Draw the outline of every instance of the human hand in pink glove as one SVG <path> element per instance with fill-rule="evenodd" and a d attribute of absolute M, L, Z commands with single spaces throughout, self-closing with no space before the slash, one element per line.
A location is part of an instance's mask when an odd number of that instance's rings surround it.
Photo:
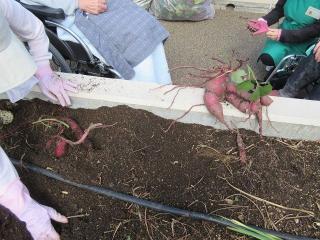
<path fill-rule="evenodd" d="M 35 74 L 39 81 L 39 86 L 42 92 L 49 98 L 54 101 L 58 101 L 62 106 L 66 106 L 71 104 L 70 98 L 69 97 L 67 93 L 67 91 L 72 92 L 77 92 L 77 85 L 67 80 L 61 78 L 54 73 L 49 65 L 43 65 L 45 66 L 40 66 Z"/>
<path fill-rule="evenodd" d="M 255 36 L 256 35 L 260 35 L 264 33 L 268 32 L 269 28 L 267 22 L 267 21 L 262 18 L 261 18 L 257 20 L 249 20 L 248 23 L 248 28 L 251 33 Z"/>
<path fill-rule="evenodd" d="M 67 223 L 68 219 L 57 212 L 53 209 L 49 207 L 40 204 L 31 198 L 27 189 L 19 179 L 18 179 L 11 183 L 8 187 L 7 191 L 0 197 L 0 204 L 9 209 L 12 213 L 16 215 L 18 219 L 26 223 L 27 230 L 29 231 L 34 240 L 60 240 L 60 237 L 53 227 L 51 223 L 51 219 L 61 223 Z"/>

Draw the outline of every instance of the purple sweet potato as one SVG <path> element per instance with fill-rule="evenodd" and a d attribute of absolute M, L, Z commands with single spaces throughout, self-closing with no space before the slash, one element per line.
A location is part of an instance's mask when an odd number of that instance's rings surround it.
<path fill-rule="evenodd" d="M 226 75 L 220 75 L 222 76 L 218 76 L 218 77 L 211 80 L 206 83 L 205 88 L 206 90 L 211 92 L 215 94 L 219 99 L 223 99 L 225 95 L 226 89 L 226 83 L 227 79 L 228 79 Z"/>
<path fill-rule="evenodd" d="M 210 91 L 206 91 L 204 95 L 204 103 L 208 110 L 217 120 L 226 125 L 223 114 L 223 109 L 222 105 L 219 100 L 218 96 L 214 94 L 214 93 Z"/>

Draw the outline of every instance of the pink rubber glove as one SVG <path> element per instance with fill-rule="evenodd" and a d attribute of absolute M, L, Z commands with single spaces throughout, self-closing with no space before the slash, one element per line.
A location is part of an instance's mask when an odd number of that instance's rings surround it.
<path fill-rule="evenodd" d="M 31 198 L 27 189 L 19 179 L 18 179 L 11 183 L 8 187 L 7 191 L 0 197 L 0 204 L 9 209 L 12 213 L 16 215 L 18 219 L 26 223 L 27 228 L 34 240 L 60 240 L 60 237 L 53 227 L 51 223 L 51 219 L 61 223 L 67 223 L 68 219 L 55 211 L 55 210 L 49 207 L 40 204 Z"/>
<path fill-rule="evenodd" d="M 265 20 L 261 18 L 257 20 L 249 20 L 248 24 L 248 28 L 253 35 L 260 35 L 264 33 L 268 32 L 269 28 L 266 20 Z"/>
<path fill-rule="evenodd" d="M 54 73 L 49 65 L 42 65 L 44 66 L 39 66 L 37 71 L 36 74 L 35 74 L 39 81 L 39 86 L 43 94 L 54 101 L 58 101 L 62 106 L 66 106 L 71 104 L 70 98 L 69 97 L 67 93 L 67 91 L 73 92 L 77 92 L 77 85 L 67 80 L 63 79 L 59 77 Z"/>

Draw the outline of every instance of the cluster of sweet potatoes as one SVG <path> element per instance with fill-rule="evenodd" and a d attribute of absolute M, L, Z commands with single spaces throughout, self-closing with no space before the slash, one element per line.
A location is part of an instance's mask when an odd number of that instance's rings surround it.
<path fill-rule="evenodd" d="M 249 119 L 251 115 L 255 115 L 258 121 L 260 137 L 262 134 L 262 107 L 268 107 L 274 101 L 269 97 L 272 93 L 272 86 L 268 84 L 259 83 L 252 69 L 247 65 L 247 71 L 241 68 L 244 61 L 236 60 L 239 62 L 239 66 L 233 69 L 230 64 L 228 65 L 219 60 L 218 61 L 221 65 L 210 69 L 206 69 L 189 66 L 184 66 L 173 69 L 173 70 L 181 68 L 191 68 L 200 71 L 200 75 L 188 74 L 191 76 L 206 80 L 200 84 L 196 85 L 176 86 L 165 92 L 166 94 L 178 88 L 178 89 L 169 107 L 170 108 L 173 104 L 180 90 L 189 87 L 202 87 L 205 89 L 203 97 L 204 104 L 197 104 L 192 106 L 182 115 L 173 121 L 165 131 L 168 132 L 175 122 L 182 118 L 190 112 L 193 107 L 204 105 L 213 116 L 230 130 L 235 131 L 226 121 L 224 117 L 222 102 L 228 102 L 241 112 L 248 115 Z M 236 128 L 237 136 L 237 143 L 239 150 L 239 158 L 242 163 L 246 163 L 246 155 L 245 146 L 240 133 Z"/>
<path fill-rule="evenodd" d="M 262 133 L 262 106 L 269 106 L 273 102 L 271 98 L 267 95 L 258 97 L 258 99 L 253 101 L 249 92 L 244 90 L 240 90 L 235 83 L 231 82 L 229 78 L 229 73 L 222 72 L 217 76 L 213 77 L 206 82 L 205 87 L 204 99 L 204 103 L 210 113 L 218 120 L 225 125 L 230 129 L 224 118 L 223 109 L 221 102 L 226 101 L 231 104 L 240 111 L 250 116 L 255 115 L 258 120 L 260 133 Z"/>
<path fill-rule="evenodd" d="M 69 145 L 73 145 L 73 142 L 61 136 L 65 130 L 63 126 L 59 134 L 54 136 L 50 138 L 46 144 L 46 149 L 51 149 L 52 145 L 54 145 L 54 149 L 53 152 L 55 157 L 60 158 L 64 156 L 67 152 L 68 148 Z M 85 137 L 86 131 L 83 131 L 82 129 L 74 119 L 67 117 L 59 117 L 59 119 L 58 120 L 63 122 L 69 127 L 71 131 L 73 136 L 75 137 L 77 141 L 82 141 L 78 143 L 78 144 L 82 143 L 91 148 L 92 147 L 92 143 Z"/>

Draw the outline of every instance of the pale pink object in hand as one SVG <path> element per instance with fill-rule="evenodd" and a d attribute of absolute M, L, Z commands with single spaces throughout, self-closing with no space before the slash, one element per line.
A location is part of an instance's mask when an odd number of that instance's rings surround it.
<path fill-rule="evenodd" d="M 53 209 L 49 207 L 40 204 L 31 198 L 28 190 L 18 178 L 12 183 L 8 186 L 7 190 L 0 198 L 0 204 L 10 210 L 20 220 L 26 223 L 27 228 L 34 240 L 59 240 L 60 238 L 58 234 L 53 227 L 51 223 L 51 219 L 61 223 L 67 223 L 68 219 Z"/>
<path fill-rule="evenodd" d="M 248 24 L 248 28 L 252 33 L 254 35 L 258 35 L 263 34 L 269 31 L 269 28 L 267 23 L 268 22 L 263 19 L 260 19 L 256 20 L 249 20 Z"/>
<path fill-rule="evenodd" d="M 66 106 L 71 104 L 70 98 L 69 97 L 67 93 L 67 91 L 72 92 L 77 92 L 77 85 L 56 75 L 52 70 L 50 66 L 51 65 L 44 64 L 46 65 L 40 65 L 37 70 L 36 74 L 35 74 L 39 81 L 39 86 L 42 92 L 49 98 L 54 101 L 58 101 L 62 106 Z"/>

